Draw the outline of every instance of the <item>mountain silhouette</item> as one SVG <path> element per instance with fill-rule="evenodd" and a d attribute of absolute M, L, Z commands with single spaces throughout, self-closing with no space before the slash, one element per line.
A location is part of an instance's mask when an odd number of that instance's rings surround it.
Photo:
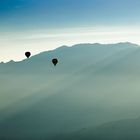
<path fill-rule="evenodd" d="M 63 46 L 54 50 L 43 52 L 28 59 L 18 62 L 11 61 L 7 63 L 0 63 L 0 139 L 17 140 L 33 140 L 47 139 L 51 140 L 55 139 L 66 134 L 72 134 L 80 131 L 81 139 L 85 132 L 85 130 L 89 130 L 91 127 L 95 129 L 105 123 L 122 119 L 133 118 L 139 116 L 139 108 L 140 104 L 139 100 L 140 86 L 139 87 L 140 79 L 140 48 L 138 45 L 126 42 L 127 43 L 109 44 L 79 44 L 71 47 Z M 52 58 L 58 58 L 59 62 L 55 68 L 52 63 Z"/>

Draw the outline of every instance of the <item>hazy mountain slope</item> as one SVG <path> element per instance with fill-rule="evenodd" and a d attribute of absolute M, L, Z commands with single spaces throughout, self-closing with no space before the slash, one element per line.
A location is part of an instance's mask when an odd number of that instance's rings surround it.
<path fill-rule="evenodd" d="M 119 140 L 139 140 L 140 138 L 140 118 L 136 118 L 138 119 L 128 119 L 117 121 L 106 123 L 100 126 L 91 128 L 83 129 L 79 130 L 81 131 L 74 132 L 70 134 L 64 134 L 58 135 L 53 137 L 53 140 L 57 139 L 66 140 L 64 139 L 71 140 Z"/>
<path fill-rule="evenodd" d="M 30 59 L 19 62 L 11 62 L 4 64 L 0 64 L 0 133 L 0 137 L 10 139 L 38 139 L 52 137 L 59 134 L 70 133 L 85 128 L 102 124 L 102 123 L 120 119 L 123 118 L 135 117 L 139 115 L 139 98 L 140 88 L 139 84 L 140 80 L 140 62 L 139 64 L 140 56 L 140 49 L 137 45 L 128 43 L 122 43 L 118 44 L 107 45 L 93 44 L 81 44 L 70 47 L 62 47 L 55 50 L 54 51 L 44 52 L 38 55 L 31 57 Z M 60 62 L 55 68 L 51 63 L 51 59 L 54 57 L 58 57 Z"/>
<path fill-rule="evenodd" d="M 123 120 L 119 121 L 106 124 L 103 125 L 97 128 L 93 131 L 93 135 L 92 133 L 90 134 L 94 136 L 92 138 L 92 139 L 103 140 L 103 139 L 106 140 L 119 140 L 117 139 L 122 140 L 139 140 L 140 138 L 140 120 L 139 118 L 137 119 L 133 119 Z"/>

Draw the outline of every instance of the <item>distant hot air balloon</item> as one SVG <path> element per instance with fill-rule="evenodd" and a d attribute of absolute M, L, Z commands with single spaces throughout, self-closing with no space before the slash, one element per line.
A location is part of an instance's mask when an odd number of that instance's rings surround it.
<path fill-rule="evenodd" d="M 25 55 L 28 59 L 31 55 L 31 53 L 29 52 L 25 52 Z"/>
<path fill-rule="evenodd" d="M 54 66 L 56 66 L 58 62 L 58 60 L 59 59 L 55 58 L 53 59 L 52 60 L 52 64 L 53 62 Z"/>

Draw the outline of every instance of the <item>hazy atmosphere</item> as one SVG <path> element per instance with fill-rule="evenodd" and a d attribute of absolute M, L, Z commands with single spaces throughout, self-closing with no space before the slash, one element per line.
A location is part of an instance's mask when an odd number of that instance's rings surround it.
<path fill-rule="evenodd" d="M 140 55 L 140 0 L 0 0 L 0 140 L 140 140 Z"/>
<path fill-rule="evenodd" d="M 30 51 L 34 54 L 59 47 L 63 45 L 72 45 L 82 43 L 105 43 L 130 42 L 140 44 L 139 38 L 140 34 L 140 15 L 139 17 L 140 9 L 139 10 L 140 1 L 138 0 L 87 0 L 0 0 L 0 61 L 8 61 L 12 59 L 16 60 L 20 60 L 24 58 L 23 52 Z"/>

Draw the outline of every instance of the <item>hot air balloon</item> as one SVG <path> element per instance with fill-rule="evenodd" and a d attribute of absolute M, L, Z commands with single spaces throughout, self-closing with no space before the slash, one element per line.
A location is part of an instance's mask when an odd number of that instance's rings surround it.
<path fill-rule="evenodd" d="M 56 66 L 58 62 L 58 60 L 59 59 L 55 58 L 53 59 L 52 60 L 52 64 L 53 62 L 54 66 Z"/>
<path fill-rule="evenodd" d="M 29 52 L 25 52 L 25 55 L 28 59 L 31 55 L 31 53 Z"/>

